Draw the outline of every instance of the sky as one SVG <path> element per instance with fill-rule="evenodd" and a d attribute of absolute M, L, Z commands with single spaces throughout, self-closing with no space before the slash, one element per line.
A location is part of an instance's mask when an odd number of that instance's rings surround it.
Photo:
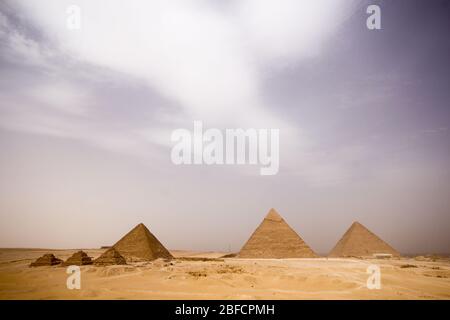
<path fill-rule="evenodd" d="M 450 60 L 450 3 L 446 1 L 352 1 L 320 0 L 316 1 L 206 0 L 190 1 L 46 0 L 0 0 L 0 247 L 89 248 L 112 244 L 137 224 L 143 222 L 168 249 L 238 251 L 271 208 L 275 208 L 317 253 L 328 253 L 353 221 L 359 221 L 402 253 L 450 253 Z M 171 160 L 171 133 L 178 128 L 192 129 L 197 119 L 207 128 L 276 128 L 280 130 L 280 167 L 277 175 L 261 176 L 255 165 L 174 165 Z M 381 8 L 381 30 L 368 30 L 366 8 L 373 3 Z M 80 29 L 67 28 L 70 4 L 81 9 Z"/>

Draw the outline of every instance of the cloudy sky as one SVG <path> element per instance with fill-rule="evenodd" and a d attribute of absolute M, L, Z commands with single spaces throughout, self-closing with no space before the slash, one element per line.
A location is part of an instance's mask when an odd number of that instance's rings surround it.
<path fill-rule="evenodd" d="M 448 1 L 303 1 L 219 0 L 165 1 L 72 0 L 2 1 L 0 10 L 0 247 L 86 248 L 112 244 L 136 224 L 143 222 L 169 249 L 239 250 L 270 208 L 274 207 L 316 252 L 327 253 L 354 220 L 358 220 L 403 253 L 449 252 L 450 246 L 450 61 L 450 5 Z M 179 127 L 191 130 L 195 119 L 212 128 L 280 128 L 280 170 L 276 176 L 261 176 L 256 166 L 176 166 L 170 161 L 171 132 Z M 375 3 L 381 7 L 382 30 L 367 30 L 367 5 Z M 68 7 L 74 4 L 81 9 L 80 30 L 67 28 Z"/>

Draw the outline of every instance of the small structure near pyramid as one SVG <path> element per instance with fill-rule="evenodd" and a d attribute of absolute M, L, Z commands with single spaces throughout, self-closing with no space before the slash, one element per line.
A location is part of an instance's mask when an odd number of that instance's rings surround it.
<path fill-rule="evenodd" d="M 94 260 L 94 264 L 99 266 L 114 265 L 123 265 L 127 264 L 125 258 L 113 247 L 105 251 L 101 256 Z"/>
<path fill-rule="evenodd" d="M 401 254 L 376 235 L 369 230 L 364 226 L 358 222 L 354 222 L 351 226 L 345 233 L 332 250 L 329 255 L 329 257 L 356 257 L 399 256 Z"/>
<path fill-rule="evenodd" d="M 31 267 L 47 266 L 51 266 L 58 265 L 62 263 L 62 260 L 57 258 L 52 254 L 44 254 L 43 256 L 39 257 L 36 261 L 31 263 L 30 266 Z"/>
<path fill-rule="evenodd" d="M 238 258 L 307 258 L 318 257 L 313 251 L 303 240 L 285 221 L 274 209 L 271 209 L 262 222 L 254 232 L 238 254 Z"/>
<path fill-rule="evenodd" d="M 80 250 L 76 252 L 63 263 L 63 266 L 78 265 L 78 266 L 85 265 L 89 265 L 93 263 L 91 257 L 88 256 L 85 252 Z"/>
<path fill-rule="evenodd" d="M 112 246 L 125 258 L 127 262 L 140 261 L 151 261 L 159 258 L 172 259 L 173 257 L 169 252 L 159 241 L 147 228 L 144 224 L 140 223 L 116 243 Z"/>

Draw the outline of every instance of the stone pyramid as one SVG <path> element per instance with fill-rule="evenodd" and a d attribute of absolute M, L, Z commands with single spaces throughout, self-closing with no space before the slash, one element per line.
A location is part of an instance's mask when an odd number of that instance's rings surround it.
<path fill-rule="evenodd" d="M 400 256 L 400 254 L 393 248 L 361 224 L 358 222 L 354 222 L 351 226 L 345 233 L 332 250 L 329 255 L 331 257 L 365 257 L 372 256 L 375 254 L 391 254 L 394 256 Z"/>
<path fill-rule="evenodd" d="M 103 266 L 108 265 L 122 265 L 126 264 L 126 260 L 125 259 L 117 250 L 112 247 L 105 251 L 101 256 L 94 260 L 94 264 L 97 265 Z"/>
<path fill-rule="evenodd" d="M 40 257 L 34 262 L 30 264 L 30 267 L 47 266 L 49 266 L 58 265 L 62 263 L 62 260 L 57 258 L 52 254 L 44 254 L 44 255 Z"/>
<path fill-rule="evenodd" d="M 262 222 L 254 232 L 238 254 L 238 257 L 243 258 L 295 258 L 318 257 L 302 239 L 284 220 L 274 209 L 271 209 Z"/>
<path fill-rule="evenodd" d="M 140 223 L 115 244 L 113 246 L 128 262 L 137 261 L 148 261 L 160 258 L 170 259 L 174 257 L 169 252 L 147 228 L 144 224 Z"/>
<path fill-rule="evenodd" d="M 80 250 L 76 252 L 63 263 L 63 266 L 77 265 L 79 266 L 84 265 L 88 265 L 92 264 L 92 260 L 85 252 Z"/>

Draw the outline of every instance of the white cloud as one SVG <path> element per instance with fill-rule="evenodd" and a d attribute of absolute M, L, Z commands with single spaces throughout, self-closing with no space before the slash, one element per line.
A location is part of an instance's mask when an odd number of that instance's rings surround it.
<path fill-rule="evenodd" d="M 237 112 L 244 123 L 278 126 L 285 124 L 267 110 L 261 97 L 259 66 L 275 58 L 296 59 L 314 55 L 342 18 L 345 2 L 324 0 L 312 1 L 240 1 L 224 8 L 207 1 L 137 1 L 125 4 L 121 0 L 95 1 L 56 1 L 48 0 L 39 2 L 21 1 L 22 5 L 38 25 L 60 44 L 62 50 L 80 59 L 145 79 L 149 84 L 171 99 L 177 100 L 192 117 L 214 122 L 237 122 Z M 65 10 L 69 4 L 78 4 L 82 11 L 82 27 L 80 31 L 68 30 L 65 26 L 67 16 Z"/>
<path fill-rule="evenodd" d="M 3 50 L 9 50 L 10 54 L 5 57 L 13 62 L 18 62 L 23 65 L 26 64 L 36 66 L 48 66 L 46 59 L 50 56 L 50 52 L 41 46 L 35 41 L 28 38 L 10 24 L 6 16 L 0 11 L 0 40 L 4 46 Z"/>
<path fill-rule="evenodd" d="M 88 111 L 89 97 L 83 88 L 71 85 L 70 83 L 58 82 L 51 82 L 40 85 L 34 86 L 28 90 L 24 90 L 24 94 L 30 99 L 46 107 L 65 114 L 80 116 L 87 115 Z"/>
<path fill-rule="evenodd" d="M 250 42 L 255 55 L 260 57 L 264 60 L 271 61 L 278 59 L 298 60 L 318 55 L 326 42 L 352 10 L 354 5 L 353 1 L 320 0 L 316 1 L 303 1 L 295 0 L 273 1 L 248 0 L 239 2 L 238 17 L 248 41 Z"/>
<path fill-rule="evenodd" d="M 315 1 L 237 1 L 224 7 L 208 1 L 134 1 L 125 3 L 119 0 L 73 1 L 43 0 L 38 1 L 20 1 L 20 7 L 36 26 L 41 29 L 58 54 L 69 59 L 107 68 L 142 80 L 169 100 L 177 102 L 184 110 L 183 114 L 170 115 L 163 113 L 160 120 L 167 122 L 166 127 L 153 123 L 151 128 L 129 128 L 118 131 L 104 124 L 101 119 L 89 119 L 83 123 L 77 116 L 89 114 L 89 98 L 83 90 L 66 82 L 57 84 L 52 81 L 28 91 L 29 96 L 58 113 L 64 112 L 69 118 L 49 113 L 37 115 L 19 108 L 10 114 L 11 123 L 21 124 L 19 129 L 80 139 L 108 149 L 148 157 L 147 146 L 150 141 L 161 146 L 167 145 L 173 125 L 191 125 L 193 120 L 202 120 L 208 127 L 281 128 L 280 144 L 285 154 L 282 165 L 295 167 L 302 163 L 308 168 L 327 167 L 313 161 L 298 161 L 312 142 L 298 126 L 285 120 L 277 114 L 276 106 L 266 104 L 261 90 L 265 66 L 284 65 L 319 54 L 324 44 L 351 9 L 348 1 L 319 0 Z M 13 30 L 9 32 L 19 39 L 14 47 L 23 54 L 27 54 L 26 43 L 31 40 L 29 57 L 33 61 L 44 60 L 53 54 L 39 44 Z M 74 4 L 79 5 L 82 13 L 81 30 L 70 30 L 66 27 L 67 7 Z M 338 168 L 330 170 L 338 176 Z M 312 180 L 317 175 L 311 173 Z"/>

